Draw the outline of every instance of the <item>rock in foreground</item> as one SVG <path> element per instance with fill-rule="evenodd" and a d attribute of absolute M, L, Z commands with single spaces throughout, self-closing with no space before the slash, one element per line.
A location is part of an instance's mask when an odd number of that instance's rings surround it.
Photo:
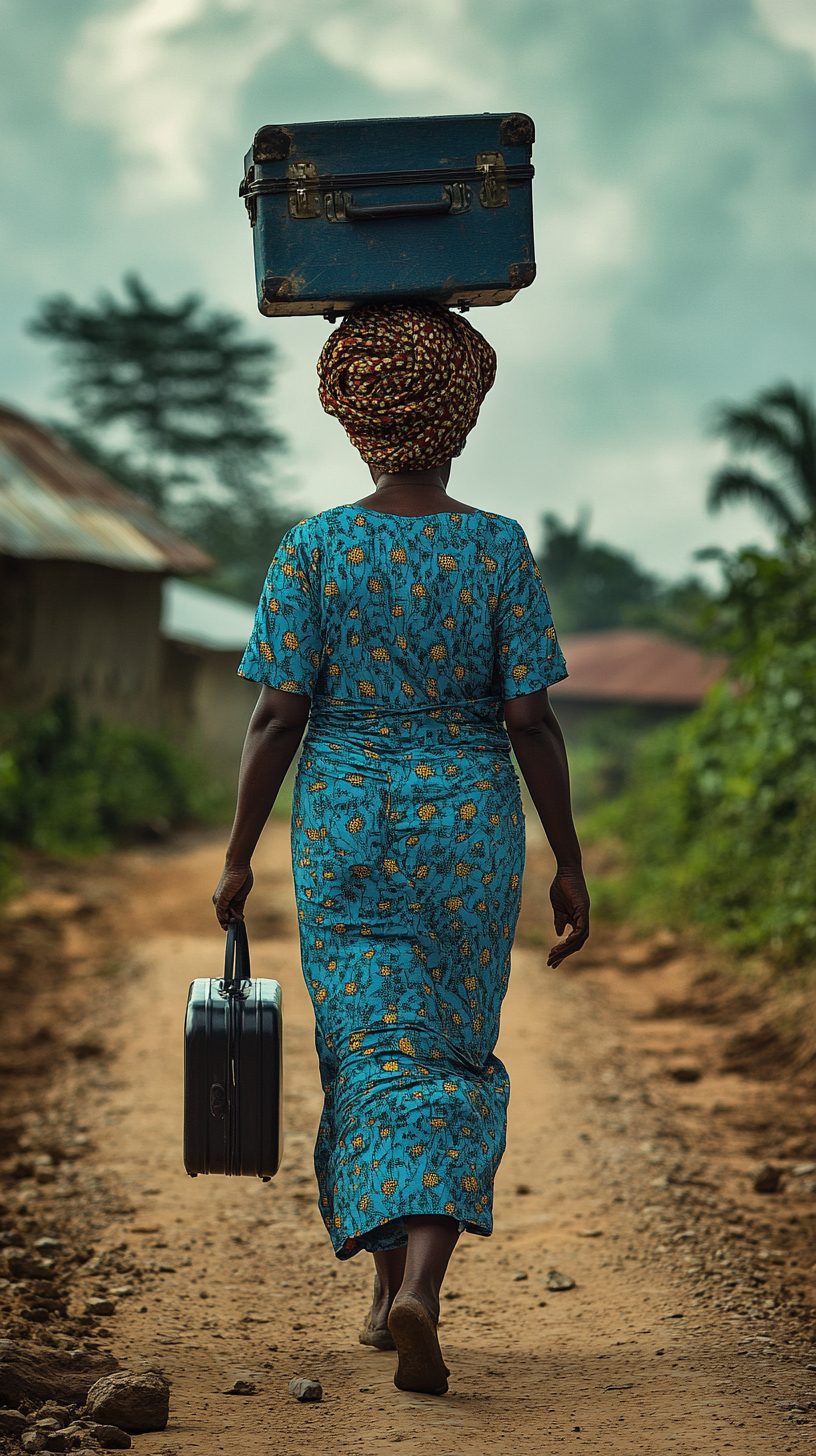
<path fill-rule="evenodd" d="M 570 1276 L 562 1273 L 552 1268 L 548 1273 L 546 1280 L 546 1288 L 551 1291 L 566 1291 L 575 1288 L 575 1280 Z"/>
<path fill-rule="evenodd" d="M 163 1376 L 152 1370 L 142 1373 L 122 1372 L 106 1376 L 94 1384 L 88 1394 L 85 1413 L 87 1417 L 101 1424 L 114 1426 L 129 1433 L 137 1433 L 164 1430 L 169 1418 L 169 1384 Z"/>
<path fill-rule="evenodd" d="M 288 1392 L 301 1402 L 321 1401 L 323 1394 L 322 1386 L 319 1381 L 302 1377 L 296 1377 L 289 1382 Z"/>

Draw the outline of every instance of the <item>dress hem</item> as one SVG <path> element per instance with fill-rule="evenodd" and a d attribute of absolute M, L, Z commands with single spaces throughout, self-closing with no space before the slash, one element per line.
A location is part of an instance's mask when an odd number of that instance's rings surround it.
<path fill-rule="evenodd" d="M 458 1209 L 449 1214 L 443 1209 L 418 1211 L 409 1205 L 397 1212 L 385 1223 L 376 1224 L 338 1242 L 342 1236 L 339 1230 L 328 1228 L 335 1255 L 340 1260 L 347 1260 L 362 1252 L 381 1252 L 406 1247 L 408 1240 L 403 1221 L 407 1217 L 447 1217 L 458 1223 L 460 1231 L 490 1238 L 493 1233 L 493 1221 L 491 1216 L 486 1226 L 464 1217 Z"/>

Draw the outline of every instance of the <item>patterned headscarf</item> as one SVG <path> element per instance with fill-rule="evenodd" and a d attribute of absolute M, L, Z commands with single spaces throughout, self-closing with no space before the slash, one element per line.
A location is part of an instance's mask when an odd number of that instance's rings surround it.
<path fill-rule="evenodd" d="M 482 402 L 495 379 L 496 355 L 490 344 L 465 319 L 428 300 L 414 303 L 385 303 L 359 306 L 349 313 L 327 341 L 318 360 L 319 396 L 324 409 L 337 417 L 365 462 L 385 471 L 420 470 L 440 465 L 458 453 L 476 422 Z"/>

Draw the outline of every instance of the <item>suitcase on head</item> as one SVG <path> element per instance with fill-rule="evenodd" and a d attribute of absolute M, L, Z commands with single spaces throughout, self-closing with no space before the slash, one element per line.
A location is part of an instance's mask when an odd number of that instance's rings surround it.
<path fill-rule="evenodd" d="M 185 1026 L 184 1114 L 184 1164 L 189 1175 L 214 1174 L 256 1176 L 268 1181 L 279 1169 L 282 1152 L 282 1012 L 280 984 L 271 979 L 251 979 L 247 936 L 244 921 L 234 921 L 228 926 L 224 979 L 195 979 L 189 989 Z"/>
<path fill-rule="evenodd" d="M 532 119 L 521 113 L 486 113 L 477 115 L 338 121 L 261 127 L 245 160 L 245 175 L 241 188 L 253 230 L 259 309 L 267 316 L 323 314 L 332 319 L 358 302 L 423 298 L 462 308 L 505 303 L 535 278 L 532 209 Z"/>

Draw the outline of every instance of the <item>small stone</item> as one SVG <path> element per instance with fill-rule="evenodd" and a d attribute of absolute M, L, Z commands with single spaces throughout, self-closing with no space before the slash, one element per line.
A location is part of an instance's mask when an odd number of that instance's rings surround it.
<path fill-rule="evenodd" d="M 44 1419 L 51 1418 L 56 1420 L 60 1428 L 66 1426 L 71 1418 L 71 1410 L 68 1406 L 49 1400 L 40 1407 L 36 1418 L 38 1422 Z"/>
<path fill-rule="evenodd" d="M 594 1239 L 603 1236 L 603 1230 L 599 1229 L 590 1229 L 588 1230 L 577 1230 L 577 1237 L 586 1238 Z"/>
<path fill-rule="evenodd" d="M 15 1247 L 2 1249 L 2 1259 L 5 1265 L 5 1270 L 13 1279 L 53 1279 L 54 1275 L 50 1262 L 28 1255 L 22 1249 Z"/>
<path fill-rule="evenodd" d="M 165 1430 L 169 1415 L 169 1383 L 160 1373 L 152 1371 L 140 1373 L 118 1372 L 104 1377 L 93 1385 L 89 1391 L 85 1409 L 87 1417 L 102 1424 L 111 1424 L 131 1433 Z"/>
<path fill-rule="evenodd" d="M 532 1190 L 528 1184 L 524 1183 L 520 1183 L 516 1185 L 515 1192 L 516 1196 L 526 1196 L 531 1194 Z"/>
<path fill-rule="evenodd" d="M 782 1170 L 769 1163 L 760 1166 L 753 1175 L 752 1185 L 755 1192 L 765 1194 L 773 1194 L 779 1190 Z"/>
<path fill-rule="evenodd" d="M 85 1311 L 87 1315 L 99 1317 L 115 1315 L 116 1310 L 116 1305 L 112 1300 L 105 1298 L 92 1298 L 86 1302 Z"/>
<path fill-rule="evenodd" d="M 319 1381 L 302 1377 L 295 1377 L 289 1382 L 288 1389 L 289 1393 L 302 1403 L 320 1401 L 323 1395 L 323 1390 Z"/>
<path fill-rule="evenodd" d="M 73 1449 L 74 1443 L 72 1438 L 67 1436 L 63 1430 L 52 1430 L 46 1434 L 45 1444 L 43 1448 L 46 1452 L 63 1453 Z"/>
<path fill-rule="evenodd" d="M 792 1175 L 796 1177 L 803 1177 L 816 1173 L 816 1163 L 804 1163 L 794 1166 L 791 1170 Z"/>
<path fill-rule="evenodd" d="M 107 1424 L 95 1424 L 90 1427 L 89 1433 L 104 1449 L 129 1449 L 132 1444 L 131 1439 L 127 1432 L 116 1426 Z"/>
<path fill-rule="evenodd" d="M 552 1268 L 547 1274 L 546 1283 L 546 1288 L 551 1291 L 555 1292 L 560 1291 L 566 1291 L 574 1288 L 576 1283 L 572 1277 L 564 1274 Z"/>
<path fill-rule="evenodd" d="M 243 1378 L 236 1378 L 226 1389 L 224 1393 L 231 1395 L 252 1395 L 256 1393 L 257 1387 L 253 1381 Z"/>
<path fill-rule="evenodd" d="M 528 1280 L 529 1276 L 526 1271 L 521 1270 L 515 1273 L 513 1277 L 514 1282 L 519 1282 Z"/>
<path fill-rule="evenodd" d="M 682 1084 L 689 1084 L 698 1082 L 702 1075 L 701 1069 L 693 1064 L 681 1063 L 668 1068 L 668 1075 L 676 1082 Z"/>
<path fill-rule="evenodd" d="M 19 1410 L 0 1408 L 0 1433 L 7 1435 L 20 1436 L 29 1425 L 29 1419 Z"/>
<path fill-rule="evenodd" d="M 29 1453 L 36 1453 L 40 1452 L 45 1448 L 46 1440 L 46 1432 L 39 1430 L 25 1430 L 21 1437 L 21 1443 L 23 1450 Z"/>
<path fill-rule="evenodd" d="M 61 1240 L 46 1236 L 35 1241 L 34 1247 L 39 1250 L 46 1251 L 56 1251 L 62 1249 L 62 1244 Z"/>
<path fill-rule="evenodd" d="M 133 1285 L 122 1285 L 111 1289 L 109 1292 L 111 1297 L 121 1298 L 130 1297 L 135 1293 Z"/>

